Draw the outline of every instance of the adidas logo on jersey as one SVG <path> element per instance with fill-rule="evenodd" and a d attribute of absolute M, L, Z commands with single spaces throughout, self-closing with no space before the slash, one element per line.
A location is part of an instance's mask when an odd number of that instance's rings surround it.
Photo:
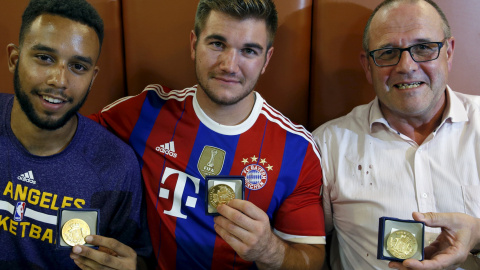
<path fill-rule="evenodd" d="M 177 153 L 175 153 L 175 149 L 174 142 L 172 141 L 170 142 L 156 147 L 156 151 L 157 151 L 161 153 L 172 157 L 175 158 L 177 157 Z"/>
<path fill-rule="evenodd" d="M 18 176 L 17 179 L 21 181 L 23 181 L 29 183 L 36 184 L 36 180 L 35 182 L 34 177 L 32 172 L 31 170 L 27 172 Z"/>

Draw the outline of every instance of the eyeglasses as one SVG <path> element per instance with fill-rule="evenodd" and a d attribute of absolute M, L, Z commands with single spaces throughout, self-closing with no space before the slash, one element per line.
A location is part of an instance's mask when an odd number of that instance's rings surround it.
<path fill-rule="evenodd" d="M 436 60 L 439 56 L 440 51 L 444 43 L 445 39 L 441 42 L 429 42 L 417 44 L 411 46 L 406 48 L 384 48 L 370 51 L 368 54 L 373 58 L 375 64 L 380 67 L 391 66 L 397 65 L 399 63 L 401 56 L 404 51 L 408 51 L 410 55 L 415 62 L 425 62 L 429 61 Z"/>

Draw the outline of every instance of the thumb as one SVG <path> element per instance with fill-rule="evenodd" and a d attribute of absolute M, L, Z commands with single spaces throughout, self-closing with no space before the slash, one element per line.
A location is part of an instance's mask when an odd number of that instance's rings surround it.
<path fill-rule="evenodd" d="M 413 212 L 412 217 L 413 215 L 414 220 L 424 222 L 427 226 L 432 227 L 442 227 L 446 225 L 443 218 L 442 217 L 443 213 L 437 213 L 429 212 L 425 213 Z"/>

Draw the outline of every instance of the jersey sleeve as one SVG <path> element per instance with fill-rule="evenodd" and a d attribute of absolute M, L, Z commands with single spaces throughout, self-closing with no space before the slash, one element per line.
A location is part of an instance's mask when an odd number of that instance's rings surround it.
<path fill-rule="evenodd" d="M 88 116 L 87 117 L 100 124 L 119 137 L 124 141 L 128 143 L 129 138 L 141 113 L 142 107 L 148 95 L 148 91 L 145 91 L 136 96 L 129 96 L 118 100 L 108 105 L 99 112 Z"/>
<path fill-rule="evenodd" d="M 322 174 L 319 157 L 314 144 L 310 143 L 305 156 L 297 184 L 295 189 L 282 204 L 277 213 L 274 221 L 275 233 L 285 240 L 298 243 L 315 244 L 325 244 L 325 240 L 324 215 L 321 200 Z"/>

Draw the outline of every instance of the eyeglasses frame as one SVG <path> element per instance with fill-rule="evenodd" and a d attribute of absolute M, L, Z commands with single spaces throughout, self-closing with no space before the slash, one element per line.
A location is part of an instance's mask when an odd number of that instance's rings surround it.
<path fill-rule="evenodd" d="M 428 42 L 418 43 L 413 45 L 406 48 L 382 48 L 374 50 L 368 52 L 369 56 L 372 57 L 373 60 L 376 66 L 381 67 L 395 66 L 396 65 L 400 62 L 401 58 L 402 55 L 404 51 L 408 51 L 413 61 L 418 62 L 416 63 L 427 62 L 432 61 L 438 59 L 441 50 L 447 38 L 444 38 L 443 41 L 439 42 Z M 416 46 L 424 44 L 432 44 L 430 43 L 434 43 L 438 45 L 438 52 L 436 57 L 432 59 L 428 60 L 420 61 L 415 60 L 412 54 L 411 49 Z M 399 55 L 398 60 L 395 64 L 385 65 L 379 65 L 376 61 L 374 56 L 372 55 L 377 51 L 384 50 L 386 49 L 396 49 L 400 50 L 400 54 Z"/>

